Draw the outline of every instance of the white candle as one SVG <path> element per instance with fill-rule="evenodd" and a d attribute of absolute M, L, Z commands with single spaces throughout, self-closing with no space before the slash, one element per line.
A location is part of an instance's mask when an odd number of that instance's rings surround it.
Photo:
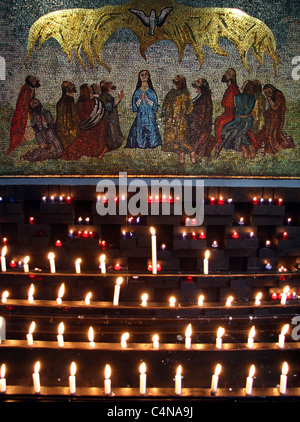
<path fill-rule="evenodd" d="M 282 366 L 282 373 L 280 377 L 280 385 L 279 390 L 280 394 L 284 395 L 286 394 L 287 382 L 288 365 L 287 362 L 284 362 Z"/>
<path fill-rule="evenodd" d="M 226 304 L 226 306 L 231 306 L 234 299 L 233 296 L 229 296 L 227 299 Z"/>
<path fill-rule="evenodd" d="M 141 306 L 145 307 L 147 306 L 148 294 L 146 293 L 144 293 L 141 298 L 142 300 Z"/>
<path fill-rule="evenodd" d="M 175 307 L 176 300 L 177 299 L 173 296 L 169 298 L 169 303 L 170 307 Z"/>
<path fill-rule="evenodd" d="M 153 344 L 153 348 L 158 349 L 159 349 L 159 338 L 158 334 L 154 334 L 152 338 Z"/>
<path fill-rule="evenodd" d="M 262 296 L 262 292 L 260 292 L 256 295 L 255 300 L 255 305 L 260 305 L 261 303 Z"/>
<path fill-rule="evenodd" d="M 252 364 L 249 371 L 249 375 L 246 380 L 246 389 L 245 391 L 246 395 L 251 395 L 252 393 L 253 381 L 253 377 L 255 373 L 255 366 L 253 365 Z"/>
<path fill-rule="evenodd" d="M 90 343 L 90 347 L 93 348 L 95 347 L 94 336 L 94 332 L 93 327 L 90 327 L 88 332 L 88 336 Z"/>
<path fill-rule="evenodd" d="M 224 335 L 225 331 L 225 329 L 223 327 L 219 327 L 217 333 L 216 343 L 216 347 L 220 349 L 222 348 L 222 336 Z"/>
<path fill-rule="evenodd" d="M 105 374 L 104 387 L 104 393 L 107 395 L 111 394 L 111 382 L 110 378 L 111 374 L 111 368 L 109 364 L 106 364 L 104 374 Z"/>
<path fill-rule="evenodd" d="M 123 281 L 123 279 L 124 278 L 120 277 L 116 280 L 116 282 L 114 290 L 113 305 L 118 307 L 119 303 L 120 287 Z"/>
<path fill-rule="evenodd" d="M 59 348 L 60 347 L 64 347 L 64 340 L 63 336 L 64 330 L 64 324 L 65 323 L 61 322 L 58 327 L 58 332 L 57 339 Z"/>
<path fill-rule="evenodd" d="M 56 272 L 55 263 L 55 254 L 52 252 L 51 251 L 48 255 L 48 257 L 50 265 L 50 271 L 51 273 L 55 273 Z"/>
<path fill-rule="evenodd" d="M 285 336 L 289 329 L 289 324 L 285 324 L 282 329 L 280 336 L 279 334 L 278 345 L 280 348 L 284 348 L 285 342 Z"/>
<path fill-rule="evenodd" d="M 34 368 L 34 373 L 32 374 L 34 390 L 35 394 L 39 394 L 40 392 L 40 378 L 39 373 L 40 367 L 40 363 L 41 362 L 37 361 Z"/>
<path fill-rule="evenodd" d="M 32 321 L 31 325 L 30 325 L 28 334 L 26 335 L 27 339 L 27 344 L 30 346 L 34 345 L 33 344 L 33 333 L 35 329 L 36 324 L 34 323 L 36 322 Z"/>
<path fill-rule="evenodd" d="M 4 291 L 2 295 L 2 303 L 6 303 L 7 301 L 8 295 L 9 297 L 9 292 L 8 291 Z"/>
<path fill-rule="evenodd" d="M 150 229 L 151 235 L 151 239 L 152 257 L 152 272 L 153 274 L 157 274 L 157 254 L 156 237 L 156 233 L 154 228 L 152 226 Z"/>
<path fill-rule="evenodd" d="M 75 262 L 75 268 L 76 274 L 80 274 L 81 272 L 81 262 L 82 262 L 81 258 L 78 258 Z"/>
<path fill-rule="evenodd" d="M 2 248 L 1 255 L 1 268 L 2 272 L 6 272 L 6 260 L 5 256 L 7 252 L 7 246 L 5 246 Z"/>
<path fill-rule="evenodd" d="M 289 286 L 286 286 L 283 291 L 282 295 L 281 296 L 281 303 L 282 305 L 286 305 L 287 297 L 289 290 Z"/>
<path fill-rule="evenodd" d="M 5 393 L 6 391 L 6 387 L 5 370 L 5 364 L 3 364 L 1 365 L 0 374 L 0 393 Z"/>
<path fill-rule="evenodd" d="M 254 341 L 255 331 L 255 326 L 252 326 L 249 332 L 247 347 L 248 345 L 248 348 L 253 348 Z"/>
<path fill-rule="evenodd" d="M 29 272 L 29 267 L 28 263 L 30 258 L 28 257 L 30 256 L 26 256 L 24 259 L 24 267 L 23 265 L 24 272 L 27 272 L 25 273 Z"/>
<path fill-rule="evenodd" d="M 33 294 L 34 296 L 34 291 L 35 289 L 33 284 L 31 284 L 28 292 L 28 301 L 29 303 L 33 303 L 34 301 L 34 299 Z"/>
<path fill-rule="evenodd" d="M 76 366 L 75 362 L 72 362 L 70 368 L 69 385 L 70 394 L 75 394 L 76 392 L 76 380 L 75 376 L 76 372 Z"/>
<path fill-rule="evenodd" d="M 182 367 L 180 364 L 177 368 L 177 369 L 175 377 L 175 394 L 180 395 L 181 395 L 182 389 L 182 374 L 181 376 L 182 371 Z"/>
<path fill-rule="evenodd" d="M 210 254 L 209 250 L 206 250 L 205 253 L 205 257 L 203 263 L 203 271 L 205 275 L 209 274 L 209 260 Z"/>
<path fill-rule="evenodd" d="M 191 343 L 192 327 L 190 323 L 187 327 L 185 334 L 185 348 L 190 349 L 191 347 Z"/>
<path fill-rule="evenodd" d="M 215 370 L 215 371 L 212 377 L 211 386 L 211 394 L 214 395 L 216 394 L 218 386 L 219 375 L 221 371 L 222 367 L 220 364 L 217 364 Z"/>
<path fill-rule="evenodd" d="M 121 338 L 121 346 L 122 348 L 126 348 L 127 346 L 127 341 L 129 338 L 129 333 L 127 332 L 123 334 Z"/>
<path fill-rule="evenodd" d="M 204 295 L 200 295 L 198 298 L 198 306 L 203 306 L 204 302 Z"/>
<path fill-rule="evenodd" d="M 85 298 L 85 303 L 86 305 L 90 305 L 90 301 L 92 294 L 90 291 L 89 294 L 88 292 Z"/>
<path fill-rule="evenodd" d="M 57 304 L 62 304 L 62 298 L 64 294 L 65 290 L 65 285 L 63 282 L 60 287 L 58 292 L 58 296 L 56 300 L 57 302 Z"/>
<path fill-rule="evenodd" d="M 101 273 L 104 274 L 106 273 L 106 264 L 105 260 L 106 258 L 105 254 L 102 254 L 100 257 L 100 263 Z"/>
<path fill-rule="evenodd" d="M 146 365 L 144 361 L 140 366 L 139 368 L 140 374 L 140 385 L 139 390 L 140 394 L 146 394 Z"/>

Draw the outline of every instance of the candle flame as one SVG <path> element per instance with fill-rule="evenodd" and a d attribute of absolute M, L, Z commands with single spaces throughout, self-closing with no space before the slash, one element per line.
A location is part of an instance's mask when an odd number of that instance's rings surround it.
<path fill-rule="evenodd" d="M 5 364 L 2 364 L 1 366 L 0 373 L 0 377 L 1 379 L 5 378 L 5 371 L 6 367 L 5 369 Z"/>
<path fill-rule="evenodd" d="M 205 259 L 209 259 L 210 255 L 210 251 L 208 250 L 206 250 L 205 253 Z"/>
<path fill-rule="evenodd" d="M 88 305 L 90 304 L 90 301 L 92 294 L 93 293 L 89 292 L 86 294 L 85 300 L 85 304 Z"/>
<path fill-rule="evenodd" d="M 24 264 L 28 264 L 28 263 L 30 259 L 29 255 L 28 257 L 27 255 L 24 259 Z"/>
<path fill-rule="evenodd" d="M 122 277 L 118 277 L 116 281 L 117 286 L 118 285 L 121 285 L 123 281 L 123 278 Z"/>
<path fill-rule="evenodd" d="M 155 228 L 153 227 L 151 227 L 150 230 L 151 235 L 155 235 L 156 233 Z"/>
<path fill-rule="evenodd" d="M 141 296 L 142 302 L 147 302 L 148 298 L 148 294 L 146 293 L 145 293 Z"/>
<path fill-rule="evenodd" d="M 142 362 L 139 367 L 139 370 L 140 374 L 144 374 L 146 371 L 146 366 L 145 362 Z"/>
<path fill-rule="evenodd" d="M 152 338 L 152 341 L 155 343 L 159 341 L 159 337 L 158 334 L 154 334 Z"/>
<path fill-rule="evenodd" d="M 79 258 L 75 261 L 75 264 L 81 264 L 82 260 L 83 259 Z"/>
<path fill-rule="evenodd" d="M 289 290 L 289 286 L 286 286 L 283 291 L 284 294 L 288 294 Z"/>
<path fill-rule="evenodd" d="M 249 373 L 249 377 L 253 378 L 251 377 L 253 377 L 255 373 L 255 368 L 256 370 L 255 365 L 252 364 L 250 367 Z"/>
<path fill-rule="evenodd" d="M 106 257 L 105 254 L 102 254 L 100 257 L 100 262 L 102 262 L 100 263 L 105 262 Z"/>
<path fill-rule="evenodd" d="M 233 296 L 229 296 L 227 299 L 226 304 L 226 306 L 231 306 L 233 300 L 234 300 Z"/>
<path fill-rule="evenodd" d="M 282 329 L 281 332 L 282 335 L 286 335 L 289 329 L 289 324 L 285 324 Z"/>
<path fill-rule="evenodd" d="M 7 252 L 7 246 L 4 246 L 1 251 L 1 256 L 4 257 L 5 257 L 5 256 Z"/>
<path fill-rule="evenodd" d="M 226 330 L 222 327 L 219 327 L 217 333 L 217 337 L 220 338 L 224 335 L 225 331 Z"/>
<path fill-rule="evenodd" d="M 35 364 L 34 369 L 34 373 L 37 373 L 35 374 L 39 373 L 40 369 L 40 361 L 37 361 Z"/>
<path fill-rule="evenodd" d="M 255 334 L 255 326 L 252 326 L 249 332 L 249 338 L 254 338 Z"/>
<path fill-rule="evenodd" d="M 61 322 L 58 327 L 58 333 L 59 335 L 63 335 L 64 331 L 64 324 L 65 323 Z"/>
<path fill-rule="evenodd" d="M 182 365 L 179 365 L 177 368 L 176 375 L 181 375 L 182 371 Z"/>
<path fill-rule="evenodd" d="M 55 258 L 55 254 L 52 252 L 51 251 L 48 255 L 48 259 L 51 260 Z"/>
<path fill-rule="evenodd" d="M 283 375 L 287 375 L 288 371 L 289 367 L 288 369 L 288 363 L 286 362 L 284 362 L 282 366 L 282 373 Z"/>
<path fill-rule="evenodd" d="M 8 295 L 9 297 L 9 292 L 8 291 L 4 291 L 2 295 L 2 302 L 6 302 Z"/>
<path fill-rule="evenodd" d="M 71 376 L 75 376 L 76 372 L 76 363 L 74 361 L 71 363 L 70 370 L 70 374 Z"/>
<path fill-rule="evenodd" d="M 32 322 L 29 328 L 29 334 L 32 334 L 34 331 L 36 326 L 35 321 L 32 321 Z"/>
<path fill-rule="evenodd" d="M 262 292 L 259 292 L 256 296 L 255 298 L 255 302 L 257 303 L 261 303 L 260 302 L 262 298 Z"/>
<path fill-rule="evenodd" d="M 130 333 L 127 332 L 123 333 L 121 338 L 121 342 L 126 342 L 129 338 L 129 334 Z"/>
<path fill-rule="evenodd" d="M 65 289 L 65 285 L 66 284 L 62 283 L 59 289 L 58 294 L 58 298 L 62 298 L 64 294 Z"/>
<path fill-rule="evenodd" d="M 191 323 L 189 324 L 188 325 L 186 329 L 185 336 L 187 337 L 191 337 L 192 333 L 192 328 Z"/>
<path fill-rule="evenodd" d="M 222 368 L 221 364 L 218 363 L 216 366 L 214 374 L 215 376 L 219 376 L 219 375 L 221 372 Z"/>
<path fill-rule="evenodd" d="M 28 293 L 28 297 L 29 297 L 33 296 L 35 288 L 33 283 L 32 285 L 31 283 Z"/>
<path fill-rule="evenodd" d="M 94 341 L 94 331 L 92 325 L 90 328 L 89 326 L 88 335 L 89 341 L 92 342 Z"/>
<path fill-rule="evenodd" d="M 204 299 L 204 295 L 200 295 L 198 298 L 198 306 L 202 306 L 203 304 Z"/>
<path fill-rule="evenodd" d="M 171 296 L 169 300 L 170 306 L 174 306 L 176 301 L 176 299 L 173 295 L 172 298 Z"/>
<path fill-rule="evenodd" d="M 109 379 L 111 376 L 111 368 L 109 364 L 106 364 L 104 372 L 105 378 L 105 379 Z"/>

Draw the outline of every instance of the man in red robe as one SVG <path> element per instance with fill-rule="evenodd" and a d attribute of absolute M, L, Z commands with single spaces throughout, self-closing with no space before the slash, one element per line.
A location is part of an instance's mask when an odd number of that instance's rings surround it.
<path fill-rule="evenodd" d="M 11 122 L 10 133 L 10 144 L 9 148 L 6 153 L 8 155 L 18 147 L 23 141 L 26 129 L 28 117 L 29 107 L 29 101 L 35 97 L 35 89 L 40 87 L 40 82 L 36 77 L 32 76 L 26 76 L 25 83 L 21 89 L 18 97 L 14 114 Z"/>
<path fill-rule="evenodd" d="M 221 138 L 223 128 L 227 123 L 231 122 L 234 116 L 235 104 L 234 100 L 235 96 L 240 93 L 238 86 L 236 82 L 236 72 L 233 68 L 228 68 L 222 77 L 221 81 L 227 84 L 227 88 L 222 99 L 221 104 L 224 109 L 224 113 L 220 116 L 215 119 L 215 138 L 217 145 L 215 151 L 215 158 L 217 158 L 219 154 L 220 150 L 220 146 L 222 142 L 222 136 Z"/>

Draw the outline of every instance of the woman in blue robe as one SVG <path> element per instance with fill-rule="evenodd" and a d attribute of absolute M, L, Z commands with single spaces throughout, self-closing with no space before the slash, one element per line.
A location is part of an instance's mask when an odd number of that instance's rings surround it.
<path fill-rule="evenodd" d="M 137 86 L 132 98 L 132 102 L 133 112 L 137 113 L 136 118 L 130 130 L 125 148 L 155 148 L 162 145 L 161 137 L 159 131 L 155 113 L 158 109 L 158 102 L 156 94 L 153 88 L 149 72 L 146 70 L 139 71 L 139 73 Z"/>
<path fill-rule="evenodd" d="M 241 90 L 242 93 L 235 96 L 235 111 L 233 120 L 225 126 L 222 131 L 222 142 L 221 147 L 225 149 L 233 149 L 237 151 L 242 151 L 244 158 L 249 158 L 252 150 L 252 145 L 253 135 L 251 131 L 253 124 L 253 120 L 252 111 L 255 105 L 254 90 L 254 85 L 252 81 L 246 81 Z"/>

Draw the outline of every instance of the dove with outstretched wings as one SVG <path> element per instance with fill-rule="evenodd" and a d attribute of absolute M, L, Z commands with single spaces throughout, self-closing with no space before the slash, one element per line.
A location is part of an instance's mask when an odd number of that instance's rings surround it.
<path fill-rule="evenodd" d="M 174 42 L 178 50 L 179 59 L 181 60 L 186 46 L 191 44 L 201 68 L 205 61 L 203 46 L 209 46 L 215 54 L 229 58 L 228 53 L 219 46 L 219 37 L 225 37 L 235 45 L 246 69 L 250 71 L 247 59 L 247 54 L 250 48 L 261 66 L 266 52 L 273 60 L 275 76 L 277 72 L 278 58 L 276 51 L 276 43 L 272 31 L 260 20 L 237 9 L 225 8 L 215 8 L 189 7 L 178 3 L 174 0 L 133 0 L 128 3 L 121 5 L 110 5 L 95 9 L 71 9 L 55 11 L 40 17 L 31 27 L 28 35 L 26 65 L 33 52 L 36 42 L 38 42 L 37 52 L 48 39 L 53 38 L 59 42 L 63 51 L 71 62 L 73 50 L 77 59 L 85 70 L 86 65 L 81 56 L 81 50 L 85 53 L 92 67 L 93 67 L 95 59 L 109 71 L 107 64 L 103 62 L 101 53 L 105 43 L 113 33 L 121 28 L 128 28 L 138 37 L 140 44 L 140 52 L 143 58 L 146 59 L 145 52 L 147 48 L 158 41 L 167 40 Z"/>

